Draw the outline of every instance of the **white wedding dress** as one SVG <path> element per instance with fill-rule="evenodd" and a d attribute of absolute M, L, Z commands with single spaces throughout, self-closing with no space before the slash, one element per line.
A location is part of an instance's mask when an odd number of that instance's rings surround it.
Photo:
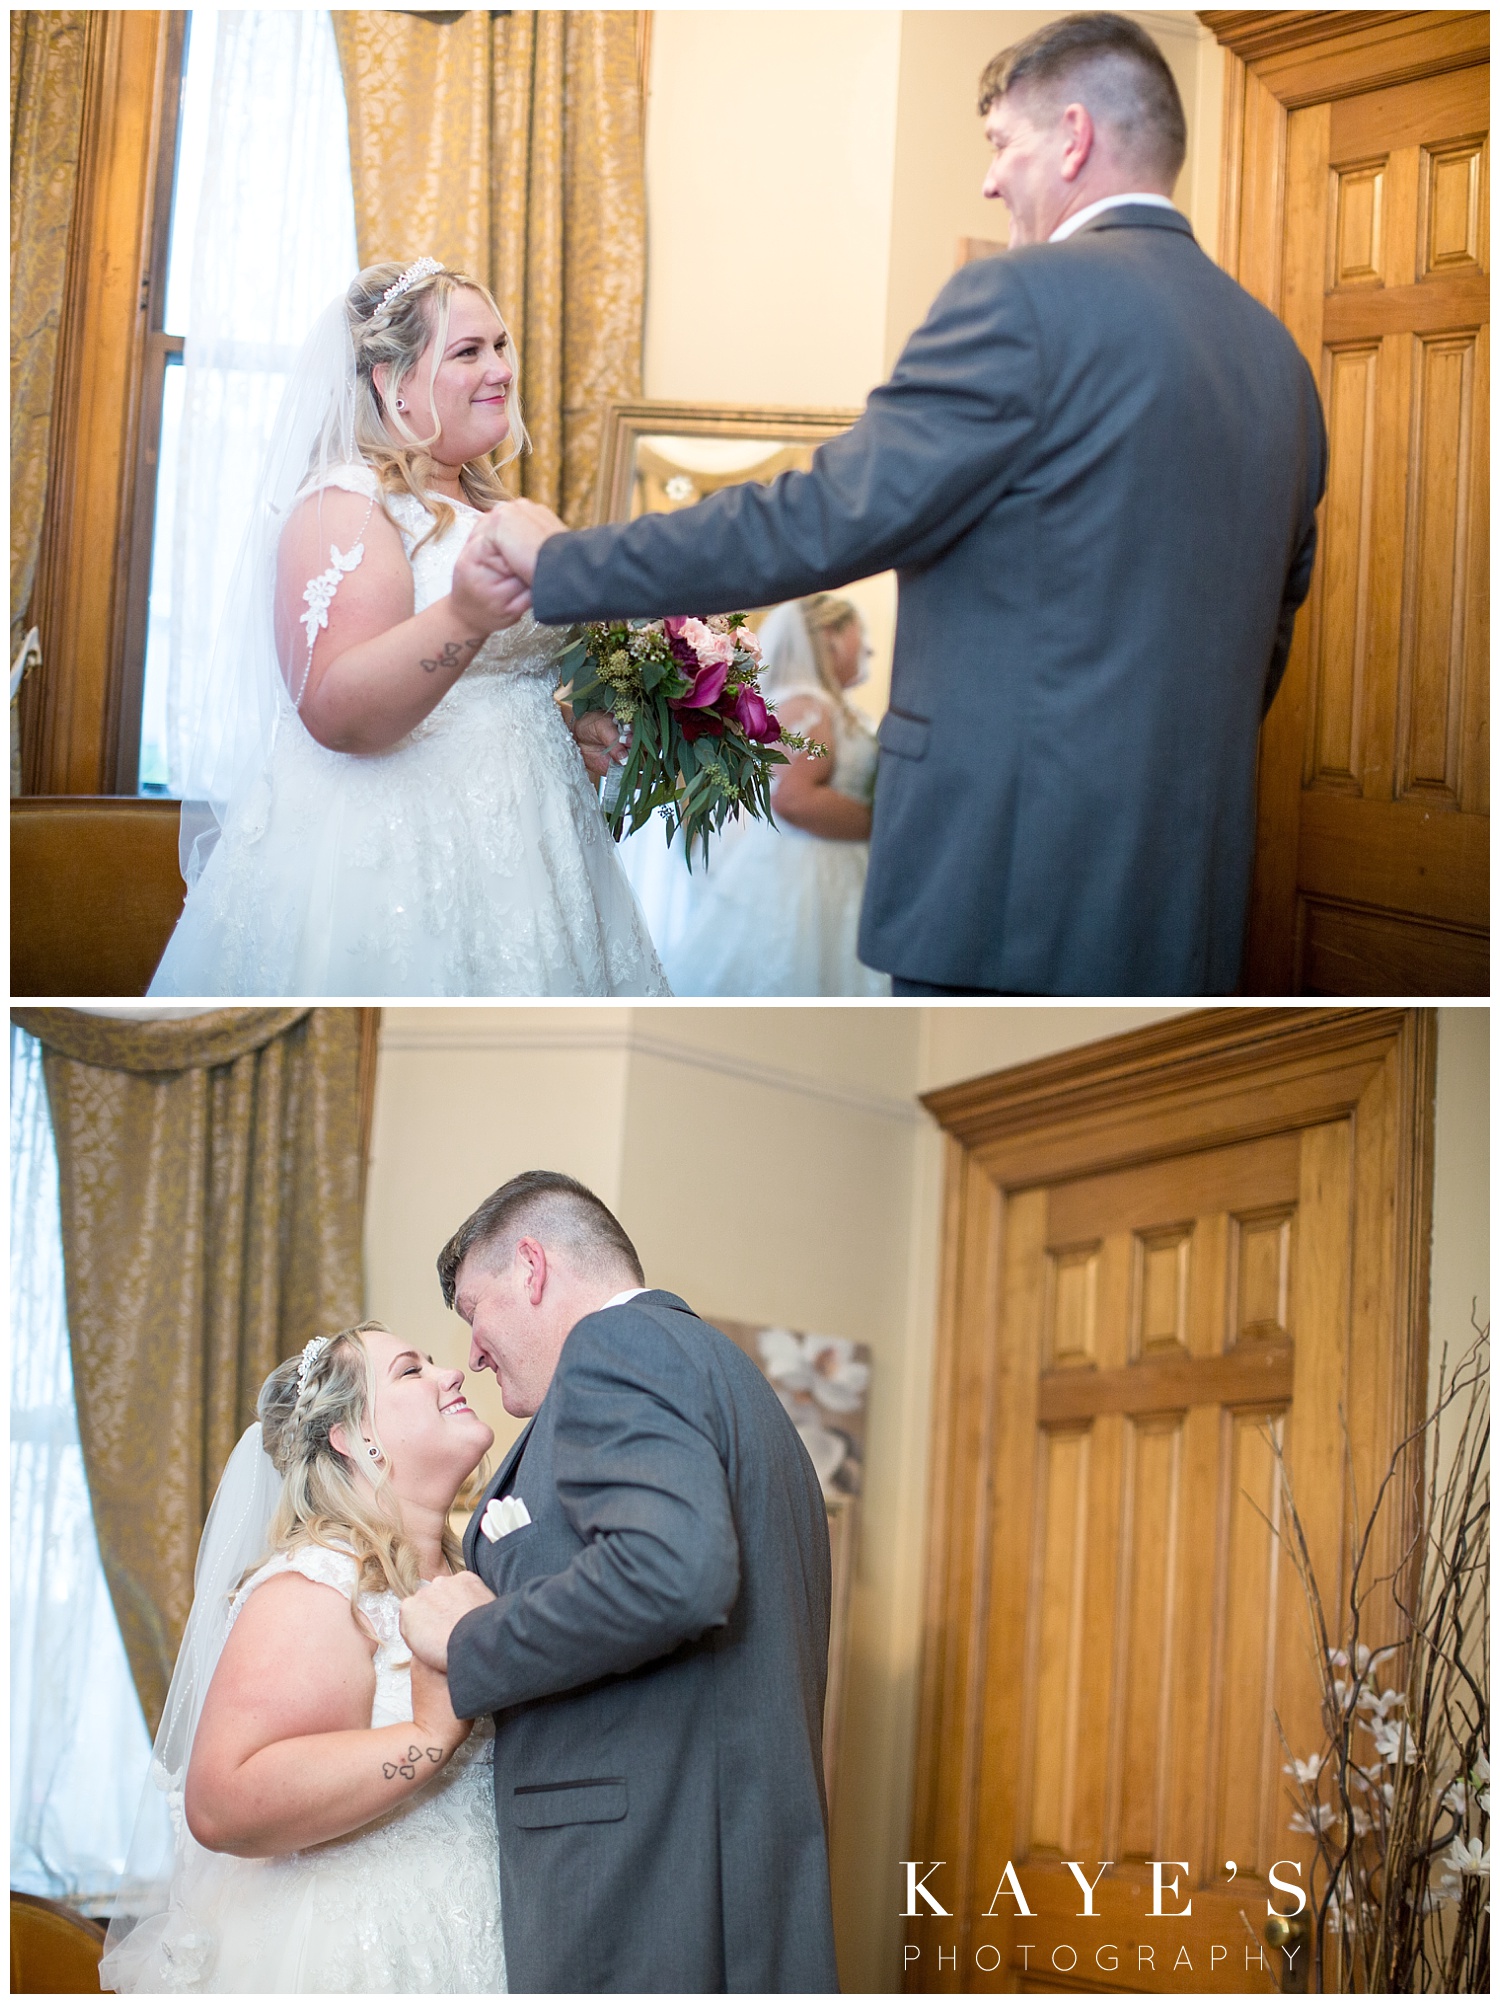
<path fill-rule="evenodd" d="M 493 1726 L 482 1718 L 442 1771 L 393 1811 L 348 1836 L 267 1860 L 206 1853 L 189 1840 L 165 1910 L 128 1935 L 104 1958 L 100 1984 L 124 1992 L 502 1993 L 506 1988 L 493 1788 Z M 384 1592 L 361 1595 L 359 1605 L 377 1639 L 372 1727 L 411 1719 L 410 1654 L 399 1632 L 399 1599 Z M 231 1620 L 256 1586 L 290 1569 L 348 1596 L 357 1570 L 352 1555 L 305 1546 L 260 1568 L 235 1596 Z M 168 1798 L 174 1824 L 184 1815 L 180 1793 Z"/>
<path fill-rule="evenodd" d="M 857 936 L 869 854 L 868 841 L 831 840 L 791 826 L 746 819 L 710 863 L 685 922 L 657 941 L 674 993 L 680 996 L 889 996 L 891 979 L 858 961 Z M 862 717 L 841 708 L 833 712 L 830 787 L 867 804 L 872 800 L 879 749 L 872 729 Z M 830 706 L 820 690 L 778 689 L 778 711 L 802 693 Z"/>
<path fill-rule="evenodd" d="M 558 656 L 571 634 L 539 626 L 528 613 L 516 626 L 493 634 L 433 712 L 384 754 L 329 751 L 310 737 L 278 680 L 278 713 L 267 768 L 231 798 L 221 835 L 195 885 L 149 989 L 150 995 L 319 996 L 651 996 L 669 993 L 643 917 L 620 865 L 581 757 L 554 699 Z M 478 516 L 463 503 L 447 533 L 416 549 L 432 520 L 413 496 L 386 501 L 413 566 L 416 612 L 449 592 L 454 563 Z M 364 465 L 335 468 L 328 483 L 373 497 L 376 477 Z"/>

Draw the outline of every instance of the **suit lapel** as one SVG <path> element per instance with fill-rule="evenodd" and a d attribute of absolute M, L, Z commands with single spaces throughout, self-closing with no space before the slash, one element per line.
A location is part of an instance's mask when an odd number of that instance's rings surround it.
<path fill-rule="evenodd" d="M 486 1487 L 466 1529 L 463 1545 L 464 1560 L 467 1568 L 475 1572 L 474 1551 L 484 1508 L 491 1499 L 503 1493 L 510 1483 L 514 1470 L 535 1423 L 534 1417 L 526 1426 L 507 1452 L 498 1471 Z"/>

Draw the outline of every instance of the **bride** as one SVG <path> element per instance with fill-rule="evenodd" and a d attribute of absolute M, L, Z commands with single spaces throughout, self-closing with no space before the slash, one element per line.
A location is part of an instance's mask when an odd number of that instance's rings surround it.
<path fill-rule="evenodd" d="M 150 986 L 151 995 L 654 995 L 668 992 L 644 921 L 616 857 L 580 752 L 556 699 L 557 657 L 571 635 L 500 611 L 484 537 L 470 534 L 504 494 L 496 468 L 525 448 L 513 353 L 493 297 L 474 280 L 427 259 L 368 267 L 313 328 L 284 400 L 194 731 L 181 835 L 187 904 Z"/>
<path fill-rule="evenodd" d="M 499 1992 L 506 1988 L 492 1782 L 492 1724 L 455 1718 L 444 1677 L 414 1659 L 399 1635 L 399 1603 L 426 1579 L 463 1565 L 447 1514 L 494 1437 L 462 1397 L 462 1371 L 438 1367 L 375 1322 L 312 1343 L 267 1378 L 253 1425 L 232 1454 L 203 1534 L 195 1578 L 195 1599 L 157 1739 L 151 1779 L 167 1795 L 176 1846 L 170 1886 L 150 1900 L 134 1852 L 100 1971 L 101 1986 L 121 1992 Z"/>

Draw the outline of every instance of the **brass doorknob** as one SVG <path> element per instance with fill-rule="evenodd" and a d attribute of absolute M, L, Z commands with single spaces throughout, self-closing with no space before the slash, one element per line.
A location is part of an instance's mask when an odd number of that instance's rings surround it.
<path fill-rule="evenodd" d="M 1285 1993 L 1307 1992 L 1311 1981 L 1311 1913 L 1306 1907 L 1295 1916 L 1272 1915 L 1263 1933 L 1275 1956 L 1279 1989 Z"/>

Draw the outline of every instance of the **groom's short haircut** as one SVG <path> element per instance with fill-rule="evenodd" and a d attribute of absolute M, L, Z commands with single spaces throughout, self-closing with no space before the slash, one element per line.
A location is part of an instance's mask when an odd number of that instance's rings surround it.
<path fill-rule="evenodd" d="M 547 1248 L 559 1250 L 573 1269 L 592 1278 L 629 1272 L 637 1285 L 644 1285 L 643 1269 L 633 1244 L 613 1213 L 586 1185 L 563 1173 L 535 1170 L 516 1176 L 483 1201 L 443 1248 L 436 1263 L 445 1303 L 453 1308 L 458 1271 L 471 1252 L 478 1254 L 485 1270 L 498 1271 L 509 1263 L 521 1238 L 533 1238 Z"/>
<path fill-rule="evenodd" d="M 1014 91 L 1037 99 L 1051 110 L 1074 100 L 1085 103 L 1094 119 L 1110 128 L 1124 157 L 1170 186 L 1180 172 L 1186 153 L 1186 122 L 1180 95 L 1171 71 L 1154 40 L 1142 26 L 1114 12 L 1072 13 L 1049 23 L 993 58 L 981 78 L 979 110 L 983 117 L 995 102 Z"/>

